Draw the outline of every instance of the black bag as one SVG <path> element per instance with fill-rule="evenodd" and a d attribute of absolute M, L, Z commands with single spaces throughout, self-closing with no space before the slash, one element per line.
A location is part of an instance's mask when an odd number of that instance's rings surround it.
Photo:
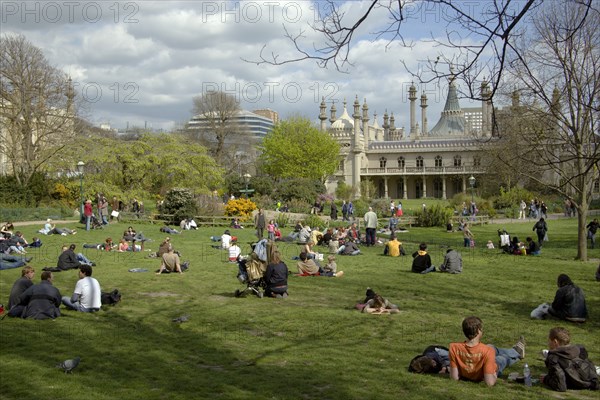
<path fill-rule="evenodd" d="M 121 301 L 121 294 L 118 289 L 114 289 L 112 292 L 102 292 L 101 295 L 101 301 L 102 305 L 113 305 Z"/>

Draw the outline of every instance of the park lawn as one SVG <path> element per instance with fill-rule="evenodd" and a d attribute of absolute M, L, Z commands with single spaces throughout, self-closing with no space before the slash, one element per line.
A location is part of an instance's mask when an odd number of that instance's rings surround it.
<path fill-rule="evenodd" d="M 549 238 L 540 257 L 509 256 L 483 247 L 489 238 L 497 243 L 497 229 L 504 228 L 523 239 L 532 232 L 533 222 L 472 227 L 477 247 L 463 250 L 461 233 L 447 233 L 441 228 L 414 228 L 398 235 L 410 255 L 422 240 L 428 243 L 434 263 L 440 265 L 447 247 L 461 247 L 465 266 L 462 275 L 410 273 L 410 257 L 393 258 L 381 256 L 382 247 L 363 248 L 364 255 L 355 257 L 338 256 L 338 269 L 346 272 L 343 278 L 289 276 L 289 299 L 234 298 L 234 290 L 242 287 L 236 279 L 237 265 L 226 262 L 226 252 L 211 248 L 210 235 L 221 235 L 223 228 L 205 228 L 171 236 L 175 246 L 191 264 L 189 273 L 155 276 L 159 260 L 147 258 L 149 252 L 119 253 L 82 249 L 82 243 L 101 243 L 108 235 L 118 239 L 127 225 L 115 223 L 103 230 L 81 231 L 71 237 L 42 237 L 43 248 L 30 250 L 38 283 L 42 266 L 54 266 L 62 243 L 73 243 L 97 264 L 93 273 L 105 291 L 118 287 L 123 294 L 121 303 L 93 315 L 64 311 L 62 318 L 40 321 L 7 319 L 0 321 L 0 391 L 2 399 L 321 399 L 461 399 L 465 398 L 524 399 L 568 398 L 598 399 L 597 392 L 554 393 L 538 385 L 529 389 L 501 378 L 493 389 L 481 384 L 451 381 L 445 377 L 408 374 L 408 362 L 428 345 L 462 341 L 461 320 L 468 315 L 479 315 L 484 321 L 484 342 L 509 348 L 522 333 L 528 341 L 526 359 L 535 377 L 545 371 L 537 352 L 547 347 L 547 330 L 556 325 L 567 325 L 576 343 L 586 344 L 592 360 L 600 364 L 600 283 L 593 279 L 598 260 L 585 263 L 572 260 L 575 255 L 576 220 L 549 221 Z M 590 317 L 587 323 L 578 325 L 548 320 L 531 320 L 528 313 L 539 304 L 553 299 L 559 273 L 567 273 L 586 293 Z M 364 315 L 353 309 L 369 286 L 400 306 L 400 315 Z M 20 276 L 20 269 L 0 271 L 0 299 L 5 305 L 13 282 Z M 78 275 L 75 271 L 56 273 L 55 284 L 63 295 L 71 295 Z M 156 250 L 163 235 L 156 225 L 138 225 L 137 229 L 155 240 L 145 246 Z M 71 376 L 53 367 L 57 362 L 79 355 L 83 360 Z M 289 259 L 299 251 L 298 245 L 285 243 L 279 247 L 290 270 L 295 272 L 295 262 Z M 234 230 L 247 254 L 253 229 Z M 29 240 L 40 227 L 27 226 L 20 228 Z M 178 325 L 170 320 L 189 313 L 190 321 Z M 148 268 L 148 273 L 129 273 L 129 268 Z M 523 362 L 505 370 L 522 372 Z M 590 250 L 590 257 L 598 257 L 600 250 Z"/>

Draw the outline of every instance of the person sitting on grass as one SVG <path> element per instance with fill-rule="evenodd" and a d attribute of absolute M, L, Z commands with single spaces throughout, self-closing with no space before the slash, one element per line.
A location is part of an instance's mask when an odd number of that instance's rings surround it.
<path fill-rule="evenodd" d="M 94 278 L 92 278 L 92 267 L 88 265 L 84 265 L 79 268 L 79 279 L 76 284 L 73 294 L 70 298 L 67 296 L 62 297 L 62 302 L 67 309 L 83 312 L 95 312 L 100 310 L 101 306 L 101 289 L 98 281 Z"/>
<path fill-rule="evenodd" d="M 288 295 L 287 291 L 288 287 L 287 277 L 288 275 L 288 269 L 286 265 L 281 259 L 280 251 L 274 251 L 271 256 L 271 261 L 268 265 L 264 277 L 266 284 L 265 295 L 268 297 L 287 297 Z"/>
<path fill-rule="evenodd" d="M 300 252 L 306 253 L 307 257 L 311 259 L 316 259 L 318 253 L 313 250 L 315 244 L 316 243 L 311 240 L 310 239 L 307 243 L 302 246 L 302 251 Z"/>
<path fill-rule="evenodd" d="M 21 317 L 39 320 L 51 318 L 52 319 L 59 317 L 61 315 L 60 311 L 61 297 L 59 290 L 52 285 L 53 279 L 53 273 L 49 271 L 44 271 L 41 275 L 41 283 L 30 286 L 19 298 L 20 305 L 24 307 Z"/>
<path fill-rule="evenodd" d="M 177 272 L 182 275 L 184 269 L 180 263 L 179 255 L 175 254 L 173 246 L 169 244 L 168 252 L 162 255 L 162 261 L 161 265 L 159 269 L 156 273 L 158 275 L 165 273 Z"/>
<path fill-rule="evenodd" d="M 449 349 L 450 371 L 450 377 L 454 380 L 466 380 L 476 382 L 484 381 L 487 386 L 494 386 L 498 378 L 505 368 L 517 362 L 525 357 L 525 342 L 523 337 L 521 336 L 518 342 L 510 349 L 502 348 L 498 348 L 492 345 L 486 345 L 480 342 L 483 335 L 483 324 L 480 318 L 472 316 L 464 319 L 462 323 L 462 330 L 467 340 L 459 343 L 450 343 Z"/>
<path fill-rule="evenodd" d="M 548 338 L 549 350 L 546 357 L 545 362 L 548 371 L 542 380 L 543 384 L 556 391 L 563 392 L 569 389 L 581 389 L 600 390 L 599 378 L 594 365 L 588 358 L 587 350 L 582 345 L 571 345 L 571 336 L 567 329 L 560 327 L 550 329 Z"/>
<path fill-rule="evenodd" d="M 531 237 L 527 237 L 526 240 L 527 243 L 526 252 L 527 255 L 540 255 L 541 251 L 540 247 Z"/>
<path fill-rule="evenodd" d="M 446 252 L 444 260 L 440 267 L 440 272 L 447 272 L 453 274 L 462 273 L 462 257 L 460 253 L 450 247 Z"/>
<path fill-rule="evenodd" d="M 585 298 L 583 290 L 574 284 L 568 275 L 564 274 L 560 274 L 557 279 L 557 284 L 558 288 L 551 306 L 548 310 L 548 313 L 555 318 L 566 320 L 573 322 L 585 322 L 588 314 Z"/>
<path fill-rule="evenodd" d="M 308 258 L 306 253 L 302 252 L 299 257 L 300 259 L 297 264 L 298 274 L 301 276 L 308 276 L 306 275 L 315 276 L 320 275 L 332 277 L 339 277 L 343 276 L 343 271 L 336 272 L 335 274 L 330 274 L 326 273 L 317 260 L 312 259 Z"/>
<path fill-rule="evenodd" d="M 401 255 L 405 255 L 405 251 L 402 247 L 402 243 L 401 242 L 397 240 L 396 236 L 392 234 L 390 237 L 390 242 L 389 240 L 384 248 L 384 255 L 388 255 L 392 257 L 397 257 Z"/>
<path fill-rule="evenodd" d="M 431 258 L 427 251 L 427 244 L 422 242 L 419 246 L 419 250 L 412 254 L 413 259 L 411 271 L 415 273 L 419 273 L 424 274 L 431 272 L 435 272 L 436 268 L 432 264 Z"/>
<path fill-rule="evenodd" d="M 361 251 L 356 244 L 353 238 L 349 237 L 348 237 L 344 245 L 340 246 L 338 250 L 338 254 L 348 256 L 355 256 L 361 254 Z"/>
<path fill-rule="evenodd" d="M 229 262 L 237 262 L 238 258 L 239 257 L 241 253 L 241 249 L 240 248 L 237 244 L 237 238 L 232 238 L 230 246 L 228 250 L 229 256 Z"/>
<path fill-rule="evenodd" d="M 8 305 L 8 317 L 20 317 L 22 314 L 25 307 L 19 304 L 20 302 L 20 297 L 29 287 L 33 286 L 33 278 L 35 274 L 35 269 L 30 266 L 25 266 L 21 272 L 21 277 L 15 281 L 11 289 Z"/>
<path fill-rule="evenodd" d="M 95 266 L 95 263 L 88 259 L 81 253 L 75 253 L 76 245 L 72 244 L 69 246 L 62 246 L 62 252 L 58 259 L 56 268 L 44 268 L 44 270 L 55 272 L 65 271 L 71 269 L 78 269 L 80 266 L 85 265 Z"/>

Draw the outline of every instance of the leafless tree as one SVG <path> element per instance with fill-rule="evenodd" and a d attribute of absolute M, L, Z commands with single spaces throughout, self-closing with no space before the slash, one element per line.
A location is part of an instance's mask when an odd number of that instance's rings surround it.
<path fill-rule="evenodd" d="M 578 213 L 578 259 L 587 260 L 586 231 L 586 219 L 592 195 L 593 184 L 598 178 L 598 164 L 600 160 L 600 120 L 600 11 L 569 0 L 552 1 L 545 5 L 534 22 L 531 33 L 514 45 L 519 51 L 512 54 L 508 60 L 506 81 L 509 86 L 518 88 L 521 98 L 520 112 L 512 118 L 517 122 L 507 129 L 500 129 L 500 143 L 518 143 L 518 150 L 498 151 L 501 161 L 508 165 L 518 165 L 525 161 L 536 167 L 534 171 L 525 169 L 515 172 L 570 199 L 575 203 Z"/>
<path fill-rule="evenodd" d="M 68 144 L 75 134 L 75 95 L 69 78 L 62 72 L 48 63 L 41 50 L 36 47 L 23 36 L 3 35 L 0 40 L 0 156 L 7 167 L 5 173 L 14 174 L 20 185 L 27 185 L 36 172 L 43 172 L 46 164 Z"/>
<path fill-rule="evenodd" d="M 365 10 L 357 16 L 347 11 L 354 6 L 353 2 L 341 2 L 329 0 L 318 3 L 318 18 L 303 29 L 296 30 L 291 26 L 284 26 L 284 36 L 291 42 L 297 53 L 298 57 L 282 58 L 278 52 L 264 45 L 257 60 L 245 60 L 253 63 L 279 65 L 309 60 L 316 61 L 318 66 L 326 68 L 332 65 L 339 71 L 347 72 L 352 65 L 351 56 L 352 45 L 362 36 L 360 30 L 372 20 L 380 21 L 378 30 L 369 34 L 372 38 L 389 40 L 388 44 L 399 43 L 405 47 L 412 47 L 417 45 L 407 27 L 410 22 L 420 21 L 424 24 L 445 25 L 445 36 L 432 35 L 427 41 L 433 43 L 439 50 L 438 54 L 422 61 L 417 70 L 412 69 L 402 60 L 398 61 L 419 81 L 425 83 L 453 76 L 464 83 L 461 90 L 463 96 L 480 101 L 479 85 L 484 79 L 490 83 L 492 102 L 503 77 L 508 54 L 519 50 L 514 47 L 515 39 L 523 33 L 524 26 L 530 23 L 543 0 L 493 0 L 482 2 L 474 2 L 450 0 L 426 0 L 415 2 L 395 0 L 379 0 L 365 1 Z M 321 41 L 308 44 L 304 43 L 309 31 L 318 33 Z M 594 0 L 573 0 L 589 9 L 593 7 Z M 448 65 L 454 69 L 449 71 Z"/>
<path fill-rule="evenodd" d="M 239 103 L 235 97 L 225 93 L 216 91 L 211 91 L 193 98 L 193 107 L 194 121 L 188 124 L 187 130 L 189 135 L 195 138 L 210 149 L 214 158 L 222 165 L 227 164 L 239 148 L 247 146 L 251 139 L 248 127 L 241 123 L 239 118 L 241 110 Z"/>

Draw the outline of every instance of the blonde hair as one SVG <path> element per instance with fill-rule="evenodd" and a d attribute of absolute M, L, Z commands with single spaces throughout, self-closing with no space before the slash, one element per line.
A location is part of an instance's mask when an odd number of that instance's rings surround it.
<path fill-rule="evenodd" d="M 336 259 L 335 255 L 329 255 L 327 258 L 328 261 L 331 262 L 336 260 Z"/>

